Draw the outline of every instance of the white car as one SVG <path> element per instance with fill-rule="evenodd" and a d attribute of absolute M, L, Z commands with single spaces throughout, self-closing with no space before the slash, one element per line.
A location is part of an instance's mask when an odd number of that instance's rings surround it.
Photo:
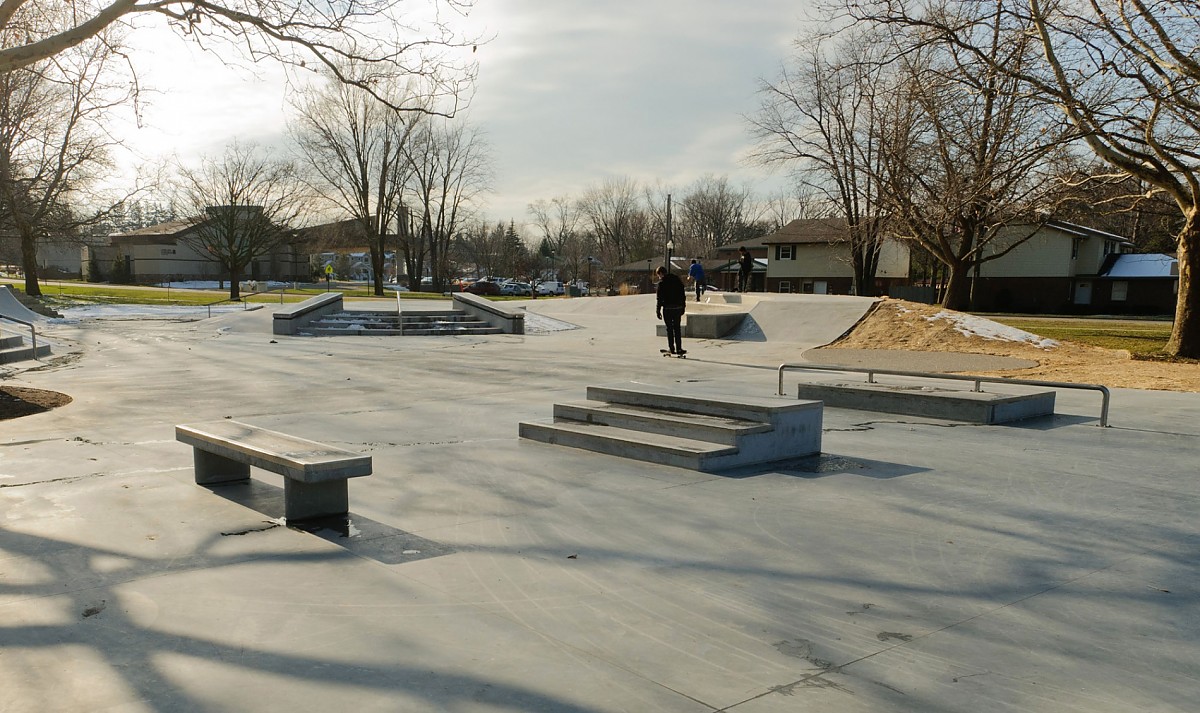
<path fill-rule="evenodd" d="M 502 284 L 500 287 L 502 295 L 517 296 L 532 296 L 532 289 L 530 285 L 526 283 L 514 281 L 509 281 Z"/>
<path fill-rule="evenodd" d="M 559 281 L 542 281 L 537 288 L 537 293 L 540 295 L 561 295 L 565 294 L 565 287 L 563 283 Z"/>

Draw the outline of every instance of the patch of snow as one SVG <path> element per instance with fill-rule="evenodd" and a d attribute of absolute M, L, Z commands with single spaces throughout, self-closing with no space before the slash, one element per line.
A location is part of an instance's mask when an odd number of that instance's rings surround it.
<path fill-rule="evenodd" d="M 86 320 L 124 320 L 147 319 L 174 320 L 207 318 L 210 310 L 203 306 L 174 306 L 131 304 L 115 304 L 113 305 L 85 305 L 60 307 L 56 309 L 64 316 L 60 319 L 51 319 L 47 322 L 54 324 L 73 324 Z M 245 310 L 242 304 L 217 305 L 211 308 L 212 315 Z"/>
<path fill-rule="evenodd" d="M 226 290 L 230 287 L 228 281 L 223 282 L 198 280 L 190 281 L 176 281 L 157 283 L 156 287 L 168 287 L 182 289 L 213 290 Z M 259 281 L 256 283 L 258 288 L 275 289 L 287 287 L 294 283 L 289 282 L 267 281 Z M 244 280 L 241 284 L 245 285 L 255 281 L 248 280 Z"/>
<path fill-rule="evenodd" d="M 1059 341 L 1039 337 L 1033 334 L 983 318 L 961 313 L 951 312 L 943 310 L 929 317 L 924 317 L 928 321 L 947 320 L 954 323 L 954 329 L 965 336 L 977 336 L 985 339 L 1023 343 L 1027 343 L 1038 348 L 1047 349 L 1059 346 Z"/>

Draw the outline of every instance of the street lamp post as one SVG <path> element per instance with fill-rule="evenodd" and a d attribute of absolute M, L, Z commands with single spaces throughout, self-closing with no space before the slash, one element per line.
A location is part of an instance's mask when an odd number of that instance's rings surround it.
<path fill-rule="evenodd" d="M 673 240 L 668 240 L 666 245 L 667 251 L 667 265 L 666 265 L 668 273 L 672 272 L 672 258 L 674 246 Z"/>

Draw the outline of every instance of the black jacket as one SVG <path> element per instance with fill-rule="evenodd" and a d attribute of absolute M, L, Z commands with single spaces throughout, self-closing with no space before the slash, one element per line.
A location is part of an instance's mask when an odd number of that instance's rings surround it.
<path fill-rule="evenodd" d="M 657 305 L 658 309 L 667 308 L 686 308 L 686 296 L 684 284 L 678 276 L 672 273 L 667 273 L 659 283 L 657 289 Z"/>

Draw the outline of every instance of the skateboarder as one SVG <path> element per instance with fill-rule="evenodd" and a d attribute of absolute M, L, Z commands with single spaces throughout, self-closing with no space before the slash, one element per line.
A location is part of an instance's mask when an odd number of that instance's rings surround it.
<path fill-rule="evenodd" d="M 752 280 L 752 274 L 754 266 L 754 262 L 753 258 L 745 246 L 739 247 L 739 292 L 744 293 L 748 291 Z"/>
<path fill-rule="evenodd" d="M 682 280 L 674 274 L 668 271 L 665 266 L 661 266 L 655 271 L 660 281 L 657 290 L 656 316 L 665 322 L 669 349 L 665 352 L 678 357 L 686 354 L 681 345 L 681 321 L 686 308 L 686 293 Z"/>
<path fill-rule="evenodd" d="M 693 280 L 696 296 L 696 302 L 700 301 L 706 286 L 705 272 L 698 258 L 694 258 L 691 262 L 689 270 L 689 277 Z"/>

